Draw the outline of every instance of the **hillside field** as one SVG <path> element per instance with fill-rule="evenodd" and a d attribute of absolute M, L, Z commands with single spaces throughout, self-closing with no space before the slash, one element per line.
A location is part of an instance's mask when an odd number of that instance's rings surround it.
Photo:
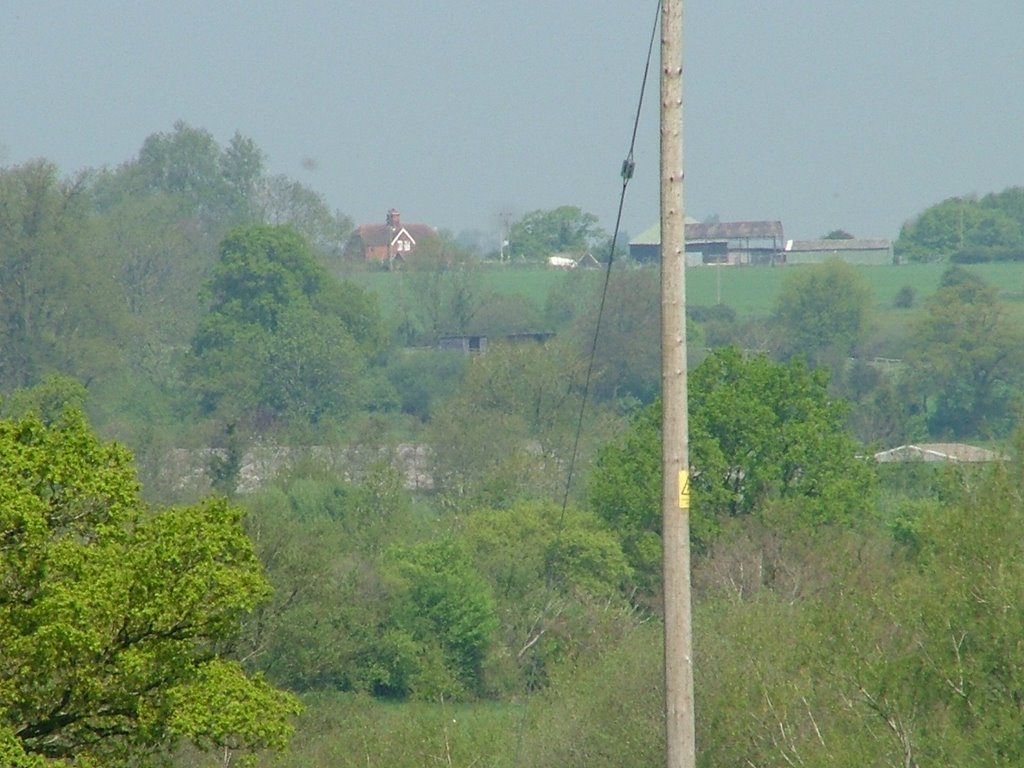
<path fill-rule="evenodd" d="M 809 266 L 795 265 L 782 267 L 695 267 L 686 271 L 687 300 L 690 305 L 712 305 L 721 303 L 733 307 L 740 319 L 769 315 L 785 277 Z M 543 310 L 552 292 L 595 292 L 605 272 L 596 269 L 567 272 L 544 267 L 530 268 L 486 265 L 479 268 L 482 289 L 505 295 L 521 296 Z M 871 285 L 882 324 L 888 325 L 896 293 L 905 285 L 915 291 L 915 305 L 934 292 L 947 265 L 943 263 L 857 267 Z M 1024 317 L 1024 263 L 990 263 L 964 266 L 999 289 L 1001 299 L 1010 305 L 1009 310 Z M 384 314 L 393 315 L 400 291 L 395 290 L 402 273 L 365 272 L 352 274 L 351 278 L 378 294 Z M 903 317 L 904 311 L 895 314 Z"/>

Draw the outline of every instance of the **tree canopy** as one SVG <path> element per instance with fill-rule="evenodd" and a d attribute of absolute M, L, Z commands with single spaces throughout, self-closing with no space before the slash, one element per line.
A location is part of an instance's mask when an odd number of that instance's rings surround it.
<path fill-rule="evenodd" d="M 849 521 L 864 510 L 873 486 L 873 475 L 845 426 L 845 404 L 829 396 L 825 371 L 809 371 L 801 360 L 779 365 L 762 356 L 746 358 L 734 347 L 714 351 L 690 376 L 689 391 L 691 472 L 694 497 L 690 535 L 698 552 L 709 546 L 722 519 L 763 511 L 769 503 L 778 499 L 795 505 L 799 516 L 810 524 L 826 521 Z M 606 446 L 600 454 L 591 485 L 591 502 L 598 514 L 623 536 L 624 544 L 638 570 L 654 576 L 660 555 L 656 536 L 660 530 L 661 415 L 659 402 L 637 414 L 632 430 L 620 441 Z"/>
<path fill-rule="evenodd" d="M 950 198 L 930 207 L 903 225 L 893 250 L 899 258 L 914 261 L 939 261 L 952 258 L 961 261 L 1018 260 L 1024 257 L 1024 187 L 1012 187 L 1000 192 L 987 195 L 981 199 L 971 196 Z"/>
<path fill-rule="evenodd" d="M 268 596 L 268 587 L 241 523 L 241 511 L 215 498 L 190 507 L 151 511 L 141 503 L 130 455 L 117 445 L 99 443 L 81 416 L 68 411 L 49 427 L 34 417 L 0 422 L 0 496 L 0 648 L 0 752 L 6 764 L 31 765 L 36 757 L 102 766 L 128 765 L 137 757 L 168 750 L 182 737 L 204 748 L 223 747 L 240 749 L 282 746 L 290 732 L 289 715 L 297 711 L 296 701 L 256 678 L 246 677 L 240 664 L 226 657 L 243 615 Z"/>
<path fill-rule="evenodd" d="M 88 202 L 81 180 L 61 181 L 53 164 L 39 159 L 16 167 L 0 169 L 0 386 L 9 388 L 34 384 L 40 375 L 58 368 L 89 380 L 119 365 L 119 344 L 127 336 L 122 306 L 112 278 L 92 252 L 81 252 L 77 246 L 88 231 Z"/>
<path fill-rule="evenodd" d="M 833 259 L 819 265 L 809 266 L 787 276 L 775 303 L 774 318 L 780 326 L 783 336 L 782 345 L 787 355 L 802 354 L 815 364 L 822 364 L 850 354 L 867 330 L 868 314 L 871 301 L 871 290 L 864 276 L 848 263 Z"/>
<path fill-rule="evenodd" d="M 539 210 L 528 213 L 512 224 L 509 236 L 509 247 L 513 258 L 540 262 L 555 253 L 587 253 L 599 242 L 607 237 L 599 226 L 597 217 L 574 206 L 565 205 L 551 210 Z"/>
<path fill-rule="evenodd" d="M 304 238 L 290 227 L 252 226 L 234 230 L 221 242 L 220 257 L 208 285 L 209 307 L 192 341 L 194 385 L 204 409 L 234 419 L 286 419 L 309 424 L 328 418 L 342 418 L 372 398 L 368 383 L 370 362 L 380 362 L 386 338 L 374 298 L 353 284 L 336 282 L 316 260 Z"/>
<path fill-rule="evenodd" d="M 1013 422 L 1013 402 L 1018 400 L 1024 362 L 1024 337 L 1007 316 L 994 288 L 961 267 L 951 267 L 944 273 L 939 290 L 927 302 L 913 326 L 912 342 L 907 355 L 913 390 L 920 399 L 932 434 L 960 437 L 981 434 L 1006 435 Z"/>

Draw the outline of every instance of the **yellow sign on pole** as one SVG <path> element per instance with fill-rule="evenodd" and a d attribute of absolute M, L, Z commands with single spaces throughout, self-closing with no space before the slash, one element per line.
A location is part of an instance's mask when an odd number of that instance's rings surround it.
<path fill-rule="evenodd" d="M 690 499 L 689 476 L 688 470 L 680 470 L 679 475 L 679 508 L 687 511 L 690 507 Z"/>

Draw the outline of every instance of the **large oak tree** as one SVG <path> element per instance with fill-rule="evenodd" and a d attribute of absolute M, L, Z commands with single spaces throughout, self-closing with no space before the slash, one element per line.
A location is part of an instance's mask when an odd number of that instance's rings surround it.
<path fill-rule="evenodd" d="M 150 510 L 141 501 L 129 453 L 115 444 L 101 444 L 81 417 L 70 411 L 49 425 L 33 417 L 0 423 L 0 763 L 25 766 L 41 764 L 44 759 L 100 766 L 125 766 L 144 756 L 167 751 L 183 738 L 203 748 L 245 749 L 283 746 L 290 732 L 288 717 L 298 709 L 294 699 L 249 676 L 228 655 L 243 615 L 268 596 L 269 589 L 241 523 L 241 511 L 215 498 L 184 509 Z"/>

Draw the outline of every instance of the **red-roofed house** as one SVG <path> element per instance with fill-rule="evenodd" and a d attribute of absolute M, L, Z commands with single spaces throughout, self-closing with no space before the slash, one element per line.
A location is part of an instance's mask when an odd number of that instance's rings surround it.
<path fill-rule="evenodd" d="M 437 235 L 433 228 L 425 224 L 401 224 L 399 210 L 392 209 L 387 212 L 385 224 L 365 224 L 358 227 L 351 237 L 346 247 L 346 252 L 351 258 L 391 266 L 396 262 L 400 262 L 416 251 L 417 245 Z"/>

